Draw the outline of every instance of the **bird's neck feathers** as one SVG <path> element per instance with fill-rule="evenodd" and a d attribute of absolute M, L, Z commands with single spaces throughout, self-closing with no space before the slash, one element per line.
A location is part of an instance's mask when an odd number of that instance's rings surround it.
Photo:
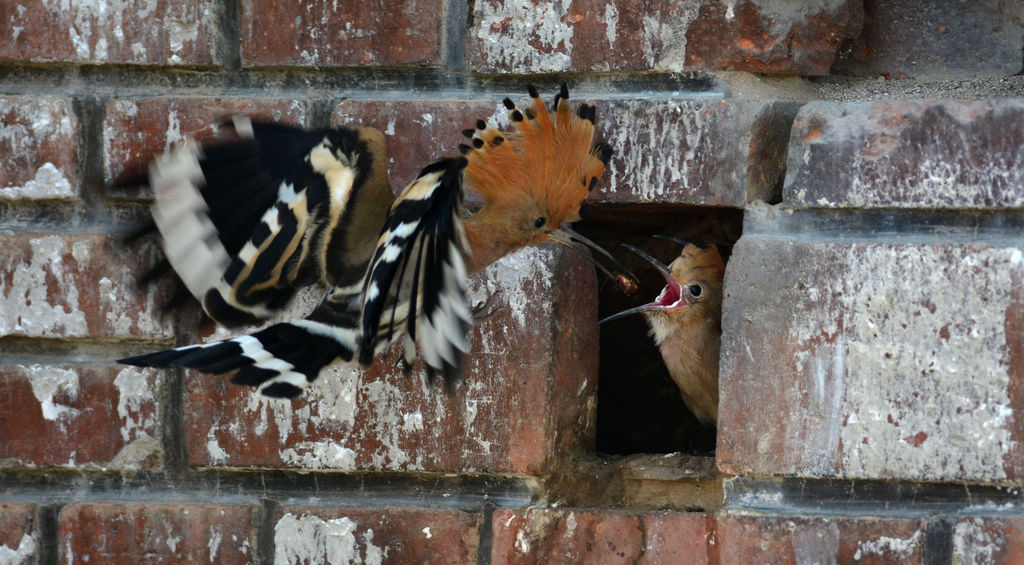
<path fill-rule="evenodd" d="M 702 341 L 710 337 L 719 338 L 721 334 L 720 315 L 714 315 L 714 308 L 702 308 L 709 304 L 704 303 L 682 307 L 684 311 L 668 312 L 655 311 L 647 313 L 646 317 L 651 328 L 650 333 L 658 347 L 667 342 L 677 341 L 690 342 Z"/>
<path fill-rule="evenodd" d="M 484 208 L 472 216 L 464 220 L 464 227 L 471 252 L 471 256 L 467 258 L 467 270 L 470 275 L 478 271 L 524 244 L 520 242 L 516 230 L 507 220 L 500 215 Z"/>
<path fill-rule="evenodd" d="M 653 339 L 656 345 L 660 346 L 671 335 L 678 329 L 664 315 L 659 312 L 650 312 L 645 316 L 650 327 L 650 335 Z"/>

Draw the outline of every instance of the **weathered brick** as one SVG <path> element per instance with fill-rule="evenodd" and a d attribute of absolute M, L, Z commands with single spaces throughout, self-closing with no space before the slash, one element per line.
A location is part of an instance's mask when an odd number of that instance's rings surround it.
<path fill-rule="evenodd" d="M 1024 275 L 1020 248 L 981 244 L 939 244 L 790 241 L 745 235 L 736 245 L 728 265 L 724 304 L 718 463 L 724 473 L 889 479 L 999 481 L 1014 480 L 1024 474 L 1024 395 L 1024 352 L 1020 346 L 1024 324 Z"/>
<path fill-rule="evenodd" d="M 149 162 L 158 154 L 170 148 L 174 143 L 190 138 L 203 142 L 233 139 L 229 128 L 220 127 L 224 120 L 235 114 L 244 114 L 254 118 L 292 125 L 304 125 L 307 104 L 300 100 L 244 98 L 148 98 L 144 99 L 120 99 L 107 102 L 104 123 L 104 160 L 106 180 L 111 181 L 144 173 Z M 114 193 L 120 197 L 127 194 Z"/>
<path fill-rule="evenodd" d="M 789 128 L 800 104 L 792 102 L 676 99 L 664 100 L 598 100 L 598 131 L 595 137 L 613 146 L 613 159 L 591 199 L 600 203 L 685 203 L 709 205 L 742 206 L 751 199 L 777 200 L 784 170 Z M 472 127 L 478 117 L 498 127 L 509 127 L 505 108 L 497 101 L 379 101 L 351 100 L 338 104 L 331 123 L 369 125 L 388 134 L 390 176 L 396 192 L 412 179 L 425 164 L 444 155 L 456 153 L 458 144 L 466 142 L 460 131 Z M 514 101 L 526 102 L 527 98 L 513 96 Z"/>
<path fill-rule="evenodd" d="M 27 0 L 20 2 L 6 2 L 0 5 L 0 28 L 6 31 L 0 35 L 0 59 L 40 62 L 113 63 L 188 65 L 209 65 L 215 62 L 217 35 L 217 3 L 211 0 L 147 3 L 143 2 L 101 3 L 83 2 L 53 3 L 42 0 Z"/>
<path fill-rule="evenodd" d="M 0 155 L 3 155 L 4 165 L 0 169 L 0 199 L 64 199 L 75 198 L 79 192 L 77 165 L 78 158 L 77 141 L 79 125 L 68 98 L 49 96 L 0 96 Z"/>
<path fill-rule="evenodd" d="M 428 386 L 418 369 L 411 378 L 403 375 L 395 351 L 378 359 L 374 369 L 364 372 L 336 365 L 320 377 L 305 396 L 295 401 L 266 399 L 248 389 L 228 384 L 224 377 L 190 374 L 186 376 L 185 429 L 189 464 L 199 466 L 328 468 L 337 469 L 507 472 L 544 473 L 593 440 L 597 333 L 592 295 L 595 282 L 592 267 L 574 254 L 556 246 L 526 248 L 489 267 L 474 279 L 471 301 L 480 303 L 493 293 L 497 314 L 474 329 L 464 379 L 450 396 L 441 388 Z"/>
<path fill-rule="evenodd" d="M 810 5 L 770 0 L 750 0 L 728 4 L 715 1 L 687 2 L 620 0 L 609 2 L 578 0 L 569 2 L 510 0 L 475 1 L 466 46 L 467 67 L 472 71 L 486 73 L 506 72 L 523 73 L 581 71 L 616 71 L 645 70 L 672 71 L 725 69 L 770 73 L 826 75 L 840 46 L 858 35 L 863 17 L 862 3 L 850 0 L 831 0 Z"/>
<path fill-rule="evenodd" d="M 615 462 L 615 476 L 622 481 L 621 498 L 626 506 L 650 509 L 679 509 L 713 511 L 722 505 L 723 497 L 722 479 L 717 474 L 713 457 L 686 455 L 679 452 L 665 453 L 664 449 L 660 452 L 637 453 Z M 632 421 L 641 420 L 644 416 L 643 410 L 650 410 L 651 401 L 645 405 L 637 404 L 631 413 L 636 415 L 630 420 L 619 419 L 624 423 L 618 425 L 632 425 Z M 617 399 L 625 395 L 620 392 L 599 398 L 599 408 L 603 398 Z M 680 401 L 672 415 L 677 419 L 683 407 Z M 639 355 L 631 355 L 627 358 L 634 363 L 642 363 Z M 653 423 L 646 433 L 653 434 L 661 432 Z M 715 439 L 714 430 L 710 430 L 709 444 L 713 447 Z M 619 331 L 615 337 L 621 340 L 630 337 Z M 598 434 L 609 433 L 605 428 L 599 428 Z M 655 352 L 651 354 L 661 363 L 661 357 Z M 639 334 L 647 339 L 647 332 L 641 330 Z M 601 420 L 602 415 L 599 411 L 599 423 L 608 424 Z M 598 452 L 606 452 L 599 443 Z M 603 387 L 606 381 L 602 380 Z"/>
<path fill-rule="evenodd" d="M 865 19 L 862 35 L 836 59 L 834 70 L 839 73 L 866 76 L 882 76 L 896 78 L 947 79 L 980 76 L 1007 76 L 1019 73 L 1022 68 L 1021 54 L 1024 49 L 1024 5 L 1016 0 L 988 0 L 976 2 L 964 2 L 957 0 L 940 0 L 921 3 L 914 0 L 865 0 Z"/>
<path fill-rule="evenodd" d="M 446 155 L 457 154 L 458 145 L 467 141 L 461 134 L 463 130 L 473 127 L 477 119 L 483 119 L 492 124 L 507 124 L 506 111 L 499 98 L 490 101 L 476 100 L 347 100 L 339 104 L 332 114 L 331 123 L 337 126 L 352 125 L 362 125 L 376 128 L 385 133 L 388 149 L 388 165 L 390 182 L 396 193 L 415 178 L 421 169 L 432 161 Z"/>
<path fill-rule="evenodd" d="M 130 250 L 116 238 L 100 235 L 0 235 L 0 336 L 97 338 L 106 337 L 133 337 L 170 338 L 174 334 L 159 314 L 164 301 L 160 286 L 138 287 L 138 280 L 147 268 L 155 262 L 156 247 L 152 244 L 143 244 Z"/>
<path fill-rule="evenodd" d="M 155 370 L 112 366 L 31 365 L 0 364 L 0 458 L 7 465 L 34 467 L 52 466 L 121 469 L 157 468 L 162 463 L 162 449 L 156 411 L 160 376 Z"/>
<path fill-rule="evenodd" d="M 957 209 L 1024 208 L 1024 101 L 1015 98 L 971 102 L 906 100 L 874 102 L 814 102 L 802 107 L 793 126 L 784 193 L 784 201 L 793 207 L 936 208 Z"/>
<path fill-rule="evenodd" d="M 435 64 L 440 63 L 442 26 L 445 3 L 441 0 L 403 0 L 389 2 L 384 10 L 381 4 L 338 2 L 323 0 L 302 3 L 280 2 L 269 0 L 244 0 L 242 4 L 242 28 L 241 49 L 244 63 L 251 66 L 270 65 L 353 66 L 376 65 Z"/>
<path fill-rule="evenodd" d="M 636 100 L 599 102 L 598 136 L 612 146 L 614 154 L 603 181 L 592 198 L 605 203 L 677 203 L 741 207 L 752 199 L 777 200 L 783 174 L 789 125 L 800 104 L 789 102 L 679 99 L 662 101 Z"/>
<path fill-rule="evenodd" d="M 864 564 L 923 564 L 924 526 L 919 520 L 868 517 L 864 518 L 844 518 L 784 516 L 748 514 L 718 516 L 715 543 L 721 563 L 759 563 L 790 564 L 809 563 Z"/>
<path fill-rule="evenodd" d="M 862 2 L 847 0 L 831 0 L 809 3 L 762 0 L 724 4 L 720 2 L 707 2 L 702 5 L 698 15 L 690 24 L 686 37 L 686 64 L 691 68 L 805 75 L 827 75 L 840 47 L 857 36 L 861 29 L 864 16 Z"/>
<path fill-rule="evenodd" d="M 960 517 L 954 524 L 952 533 L 953 563 L 1015 563 L 1024 553 L 1024 516 L 983 516 Z"/>
<path fill-rule="evenodd" d="M 290 507 L 279 510 L 275 516 L 274 536 L 275 550 L 274 562 L 280 564 L 327 563 L 359 563 L 404 564 L 408 563 L 475 564 L 479 541 L 480 518 L 460 511 L 417 508 L 316 508 Z"/>
<path fill-rule="evenodd" d="M 740 206 L 753 199 L 776 200 L 782 176 L 789 125 L 800 104 L 790 102 L 681 100 L 663 101 L 638 100 L 634 101 L 599 100 L 599 137 L 613 146 L 616 155 L 592 199 L 607 203 L 681 203 Z M 378 128 L 387 135 L 389 175 L 396 192 L 412 179 L 424 165 L 437 158 L 455 153 L 459 144 L 465 141 L 460 131 L 473 126 L 477 118 L 507 128 L 506 109 L 496 100 L 411 100 L 389 101 L 349 100 L 338 105 L 331 118 L 334 125 L 365 125 Z M 137 171 L 149 156 L 169 145 L 165 139 L 178 140 L 187 127 L 178 124 L 177 111 L 147 100 L 153 108 L 142 113 L 135 102 L 114 102 L 127 108 L 107 120 L 117 125 L 109 127 L 107 136 L 111 154 L 107 163 L 135 162 Z M 200 130 L 229 112 L 219 101 L 206 108 L 181 110 L 191 116 L 190 131 Z M 127 114 L 146 114 L 129 123 Z M 213 128 L 199 131 L 208 137 Z"/>
<path fill-rule="evenodd" d="M 636 515 L 622 510 L 584 510 L 541 508 L 512 509 L 498 508 L 492 518 L 493 536 L 491 562 L 496 564 L 571 563 L 634 563 L 649 565 L 682 563 L 701 565 L 708 563 L 713 520 L 703 513 L 655 512 Z"/>
<path fill-rule="evenodd" d="M 705 565 L 711 562 L 710 557 L 714 550 L 714 518 L 705 514 L 682 512 L 661 512 L 642 515 L 644 534 L 644 551 L 637 563 L 641 565 L 666 565 L 686 563 L 692 565 Z"/>
<path fill-rule="evenodd" d="M 13 565 L 36 563 L 38 558 L 38 548 L 42 541 L 39 536 L 35 523 L 35 506 L 28 504 L 20 504 L 0 503 L 0 562 Z"/>
<path fill-rule="evenodd" d="M 548 563 L 631 563 L 636 561 L 644 551 L 640 518 L 620 511 L 579 511 L 547 508 L 511 509 L 502 508 L 495 511 L 492 520 L 493 536 L 491 561 L 494 565 Z"/>
<path fill-rule="evenodd" d="M 101 503 L 74 503 L 60 512 L 58 531 L 59 563 L 96 563 L 133 565 L 152 562 L 245 564 L 257 561 L 254 533 L 255 529 L 253 508 L 246 506 L 220 505 L 136 504 Z"/>

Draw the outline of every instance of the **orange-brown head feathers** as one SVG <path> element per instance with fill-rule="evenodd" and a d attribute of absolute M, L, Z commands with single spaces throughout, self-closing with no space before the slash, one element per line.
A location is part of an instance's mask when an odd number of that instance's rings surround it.
<path fill-rule="evenodd" d="M 719 249 L 713 245 L 707 245 L 703 247 L 691 243 L 685 246 L 680 255 L 670 266 L 672 276 L 677 282 L 704 281 L 717 286 L 720 291 L 724 275 L 725 264 Z"/>
<path fill-rule="evenodd" d="M 460 147 L 468 160 L 465 176 L 466 186 L 484 197 L 485 206 L 466 222 L 472 245 L 474 221 L 489 225 L 490 237 L 502 240 L 484 243 L 506 248 L 492 260 L 518 247 L 547 240 L 565 241 L 565 237 L 552 234 L 563 224 L 579 220 L 580 206 L 604 170 L 611 153 L 606 145 L 593 146 L 595 107 L 582 103 L 574 113 L 569 103 L 567 87 L 563 86 L 549 111 L 533 87 L 529 88 L 532 105 L 520 111 L 509 98 L 504 100 L 512 125 L 512 131 L 502 132 L 478 120 L 476 129 L 464 132 L 472 138 L 472 146 Z"/>

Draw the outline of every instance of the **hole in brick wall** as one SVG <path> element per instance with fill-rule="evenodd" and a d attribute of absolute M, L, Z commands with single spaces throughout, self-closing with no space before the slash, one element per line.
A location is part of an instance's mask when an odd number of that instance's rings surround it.
<path fill-rule="evenodd" d="M 660 353 L 648 333 L 648 325 L 643 315 L 632 315 L 601 326 L 596 450 L 602 454 L 671 453 L 707 454 L 715 449 L 716 429 L 703 426 L 687 409 L 662 360 Z M 665 285 L 660 274 L 645 261 L 621 246 L 623 242 L 638 247 L 667 264 L 679 255 L 678 244 L 653 238 L 655 233 L 687 240 L 698 240 L 730 247 L 739 238 L 742 227 L 742 209 L 657 205 L 613 205 L 592 207 L 588 212 L 586 220 L 576 225 L 576 229 L 605 247 L 626 264 L 640 278 L 640 288 L 635 295 L 628 297 L 617 291 L 607 277 L 600 278 L 598 314 L 601 318 L 651 301 Z"/>

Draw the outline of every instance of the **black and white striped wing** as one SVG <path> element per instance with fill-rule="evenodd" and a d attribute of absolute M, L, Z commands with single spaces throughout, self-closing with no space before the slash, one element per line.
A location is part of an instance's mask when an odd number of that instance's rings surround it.
<path fill-rule="evenodd" d="M 401 336 L 405 336 L 405 360 L 411 365 L 418 344 L 430 377 L 439 372 L 450 383 L 459 375 L 464 352 L 468 349 L 466 334 L 470 325 L 470 314 L 466 302 L 466 272 L 462 254 L 469 251 L 461 223 L 462 175 L 466 162 L 465 158 L 444 159 L 425 168 L 394 203 L 361 285 L 336 285 L 307 319 L 276 324 L 252 334 L 207 344 L 194 345 L 120 360 L 124 364 L 151 367 L 177 366 L 213 373 L 236 371 L 231 382 L 258 388 L 266 396 L 293 398 L 301 394 L 326 366 L 338 360 L 351 361 L 358 351 L 360 364 L 369 365 L 377 352 Z"/>
<path fill-rule="evenodd" d="M 273 397 L 293 398 L 300 395 L 325 367 L 338 360 L 351 361 L 356 347 L 357 332 L 354 314 L 348 328 L 337 325 L 307 320 L 275 324 L 253 334 L 209 343 L 183 347 L 119 360 L 123 364 L 146 367 L 183 367 L 216 374 L 237 370 L 231 379 L 232 383 L 255 387 L 266 396 Z"/>
<path fill-rule="evenodd" d="M 269 316 L 289 302 L 296 288 L 320 279 L 327 284 L 358 284 L 373 248 L 373 234 L 378 233 L 392 196 L 383 175 L 383 139 L 376 130 L 342 128 L 314 130 L 236 119 L 235 126 L 244 141 L 200 149 L 192 143 L 175 149 L 154 161 L 149 174 L 155 197 L 152 212 L 170 264 L 210 317 L 223 324 L 249 323 Z M 350 216 L 367 212 L 360 222 L 349 222 Z M 356 223 L 367 235 L 350 233 Z"/>
<path fill-rule="evenodd" d="M 426 167 L 395 201 L 377 245 L 364 282 L 360 324 L 359 362 L 368 366 L 377 351 L 405 335 L 405 361 L 411 364 L 418 344 L 429 376 L 439 372 L 449 384 L 460 375 L 463 356 L 468 348 L 467 335 L 471 318 L 466 299 L 466 270 L 463 255 L 470 252 L 462 224 L 463 174 L 467 162 L 463 157 L 440 160 Z"/>

